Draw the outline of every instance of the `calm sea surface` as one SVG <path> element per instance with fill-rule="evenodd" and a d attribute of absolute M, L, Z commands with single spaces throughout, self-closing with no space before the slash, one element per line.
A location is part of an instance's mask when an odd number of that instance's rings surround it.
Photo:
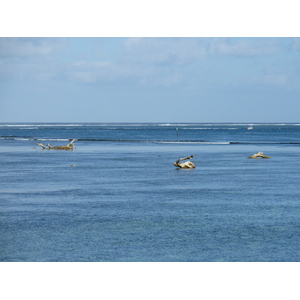
<path fill-rule="evenodd" d="M 300 124 L 253 124 L 253 130 L 247 130 L 246 124 L 53 124 L 0 124 L 0 261 L 63 262 L 69 261 L 116 262 L 214 262 L 279 261 L 300 262 Z M 173 165 L 174 160 L 194 154 L 196 169 L 176 169 Z M 34 142 L 54 145 L 66 145 L 71 139 L 77 139 L 74 150 L 69 151 L 53 150 L 44 150 Z M 272 159 L 246 159 L 259 150 Z"/>

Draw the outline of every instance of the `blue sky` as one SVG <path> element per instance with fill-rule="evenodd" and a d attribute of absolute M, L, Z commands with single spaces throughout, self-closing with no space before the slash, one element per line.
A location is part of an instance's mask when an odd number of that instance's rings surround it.
<path fill-rule="evenodd" d="M 79 38 L 75 37 L 67 38 L 32 38 L 2 37 L 0 41 L 0 122 L 189 122 L 299 122 L 300 100 L 300 38 L 227 37 L 181 37 L 151 37 L 141 38 L 127 37 Z"/>

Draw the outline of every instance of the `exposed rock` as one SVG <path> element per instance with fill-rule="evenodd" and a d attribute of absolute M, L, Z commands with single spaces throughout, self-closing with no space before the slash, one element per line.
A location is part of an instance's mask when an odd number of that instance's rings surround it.
<path fill-rule="evenodd" d="M 73 139 L 68 145 L 64 146 L 55 146 L 53 147 L 49 144 L 48 143 L 45 147 L 43 144 L 39 143 L 34 143 L 40 146 L 44 149 L 48 149 L 61 150 L 74 150 L 75 148 L 74 144 L 73 144 L 76 139 Z"/>
<path fill-rule="evenodd" d="M 196 167 L 195 166 L 192 162 L 188 161 L 187 162 L 179 163 L 179 162 L 184 160 L 193 158 L 193 155 L 191 155 L 191 156 L 183 158 L 181 158 L 172 164 L 175 166 L 179 168 L 187 169 L 191 169 Z"/>
<path fill-rule="evenodd" d="M 253 159 L 258 158 L 271 158 L 271 157 L 264 155 L 263 156 L 263 152 L 259 152 L 257 153 L 252 155 L 247 158 L 255 158 Z"/>

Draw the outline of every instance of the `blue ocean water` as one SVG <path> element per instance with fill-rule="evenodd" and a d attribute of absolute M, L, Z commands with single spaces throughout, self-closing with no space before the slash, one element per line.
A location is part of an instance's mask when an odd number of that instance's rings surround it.
<path fill-rule="evenodd" d="M 246 124 L 107 124 L 100 123 L 70 124 L 0 124 L 0 160 L 1 164 L 0 185 L 0 261 L 63 262 L 71 261 L 114 262 L 255 262 L 300 261 L 300 194 L 299 190 L 300 168 L 300 124 L 253 124 L 253 130 L 247 130 Z M 173 165 L 174 160 L 194 154 L 196 169 L 176 169 Z M 76 138 L 74 151 L 44 150 L 34 142 L 53 145 L 64 145 Z M 270 159 L 246 159 L 259 151 L 273 158 Z"/>

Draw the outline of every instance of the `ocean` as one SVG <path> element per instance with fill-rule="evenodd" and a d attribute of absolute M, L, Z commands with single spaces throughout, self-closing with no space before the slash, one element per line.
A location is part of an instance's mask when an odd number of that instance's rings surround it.
<path fill-rule="evenodd" d="M 300 124 L 252 124 L 253 130 L 247 130 L 247 124 L 159 123 L 70 123 L 0 123 L 0 261 L 5 262 L 296 262 L 300 261 Z M 173 164 L 177 159 L 193 155 L 191 161 L 196 165 L 195 169 L 177 169 Z M 43 149 L 34 143 L 49 144 L 59 146 L 68 144 L 74 138 L 74 150 L 55 150 Z M 261 151 L 272 159 L 250 159 L 246 157 Z"/>

